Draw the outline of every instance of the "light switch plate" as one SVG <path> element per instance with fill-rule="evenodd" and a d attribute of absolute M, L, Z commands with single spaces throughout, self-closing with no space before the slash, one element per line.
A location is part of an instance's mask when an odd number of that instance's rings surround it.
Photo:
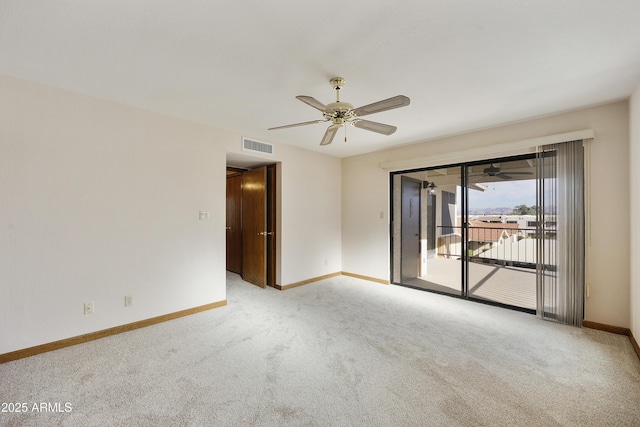
<path fill-rule="evenodd" d="M 94 313 L 94 306 L 93 302 L 88 302 L 84 303 L 84 314 L 86 315 L 90 315 Z"/>

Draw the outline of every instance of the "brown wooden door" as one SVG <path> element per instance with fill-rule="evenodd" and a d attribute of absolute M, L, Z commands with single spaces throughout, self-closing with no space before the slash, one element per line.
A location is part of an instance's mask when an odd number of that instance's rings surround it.
<path fill-rule="evenodd" d="M 243 231 L 243 254 L 242 277 L 246 281 L 265 288 L 267 283 L 267 260 L 266 256 L 267 242 L 267 199 L 266 194 L 267 176 L 266 167 L 261 167 L 243 173 L 243 213 L 242 217 Z"/>
<path fill-rule="evenodd" d="M 237 274 L 242 274 L 242 262 L 243 258 L 242 245 L 242 173 L 227 177 L 226 186 L 226 255 L 226 269 Z"/>

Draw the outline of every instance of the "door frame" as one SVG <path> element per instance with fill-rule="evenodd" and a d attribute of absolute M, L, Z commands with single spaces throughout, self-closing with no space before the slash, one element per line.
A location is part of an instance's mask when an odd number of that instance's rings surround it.
<path fill-rule="evenodd" d="M 242 271 L 242 175 L 243 170 L 239 170 L 234 168 L 227 168 L 226 185 L 226 270 L 240 275 Z M 234 204 L 235 209 L 230 209 L 230 199 Z M 229 183 L 239 179 L 239 183 L 234 185 Z M 230 195 L 230 188 L 234 192 Z"/>
<path fill-rule="evenodd" d="M 267 245 L 266 251 L 267 261 L 267 278 L 266 285 L 272 287 L 276 287 L 276 273 L 277 259 L 276 255 L 277 251 L 278 234 L 277 223 L 277 211 L 277 168 L 276 164 L 266 165 L 267 169 Z"/>

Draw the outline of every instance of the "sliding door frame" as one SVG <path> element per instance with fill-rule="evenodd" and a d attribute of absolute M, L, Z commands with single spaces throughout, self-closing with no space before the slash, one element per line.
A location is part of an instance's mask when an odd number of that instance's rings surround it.
<path fill-rule="evenodd" d="M 511 156 L 500 157 L 420 168 L 390 172 L 389 181 L 391 207 L 390 212 L 390 258 L 391 262 L 390 271 L 390 283 L 401 286 L 468 300 L 536 315 L 536 310 L 470 296 L 469 291 L 469 260 L 468 251 L 469 221 L 468 204 L 469 192 L 469 167 L 484 165 L 488 163 L 500 163 L 521 160 L 536 159 L 536 152 Z M 396 274 L 394 270 L 395 261 L 394 244 L 394 221 L 401 221 L 402 218 L 395 218 L 394 213 L 394 179 L 396 175 L 402 176 L 407 174 L 454 167 L 459 167 L 461 172 L 460 184 L 461 190 L 461 263 L 460 267 L 461 278 L 460 295 L 432 289 L 428 289 L 394 281 Z"/>

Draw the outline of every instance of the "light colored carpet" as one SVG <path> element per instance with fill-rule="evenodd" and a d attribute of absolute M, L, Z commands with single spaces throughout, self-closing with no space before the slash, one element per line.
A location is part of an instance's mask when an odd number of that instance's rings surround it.
<path fill-rule="evenodd" d="M 72 405 L 71 413 L 0 413 L 1 426 L 191 426 L 400 426 L 404 425 L 483 426 L 626 426 L 640 426 L 640 363 L 627 337 L 544 322 L 531 315 L 396 286 L 387 286 L 342 276 L 284 291 L 258 288 L 228 274 L 228 306 L 108 338 L 0 365 L 0 402 L 46 402 Z"/>

